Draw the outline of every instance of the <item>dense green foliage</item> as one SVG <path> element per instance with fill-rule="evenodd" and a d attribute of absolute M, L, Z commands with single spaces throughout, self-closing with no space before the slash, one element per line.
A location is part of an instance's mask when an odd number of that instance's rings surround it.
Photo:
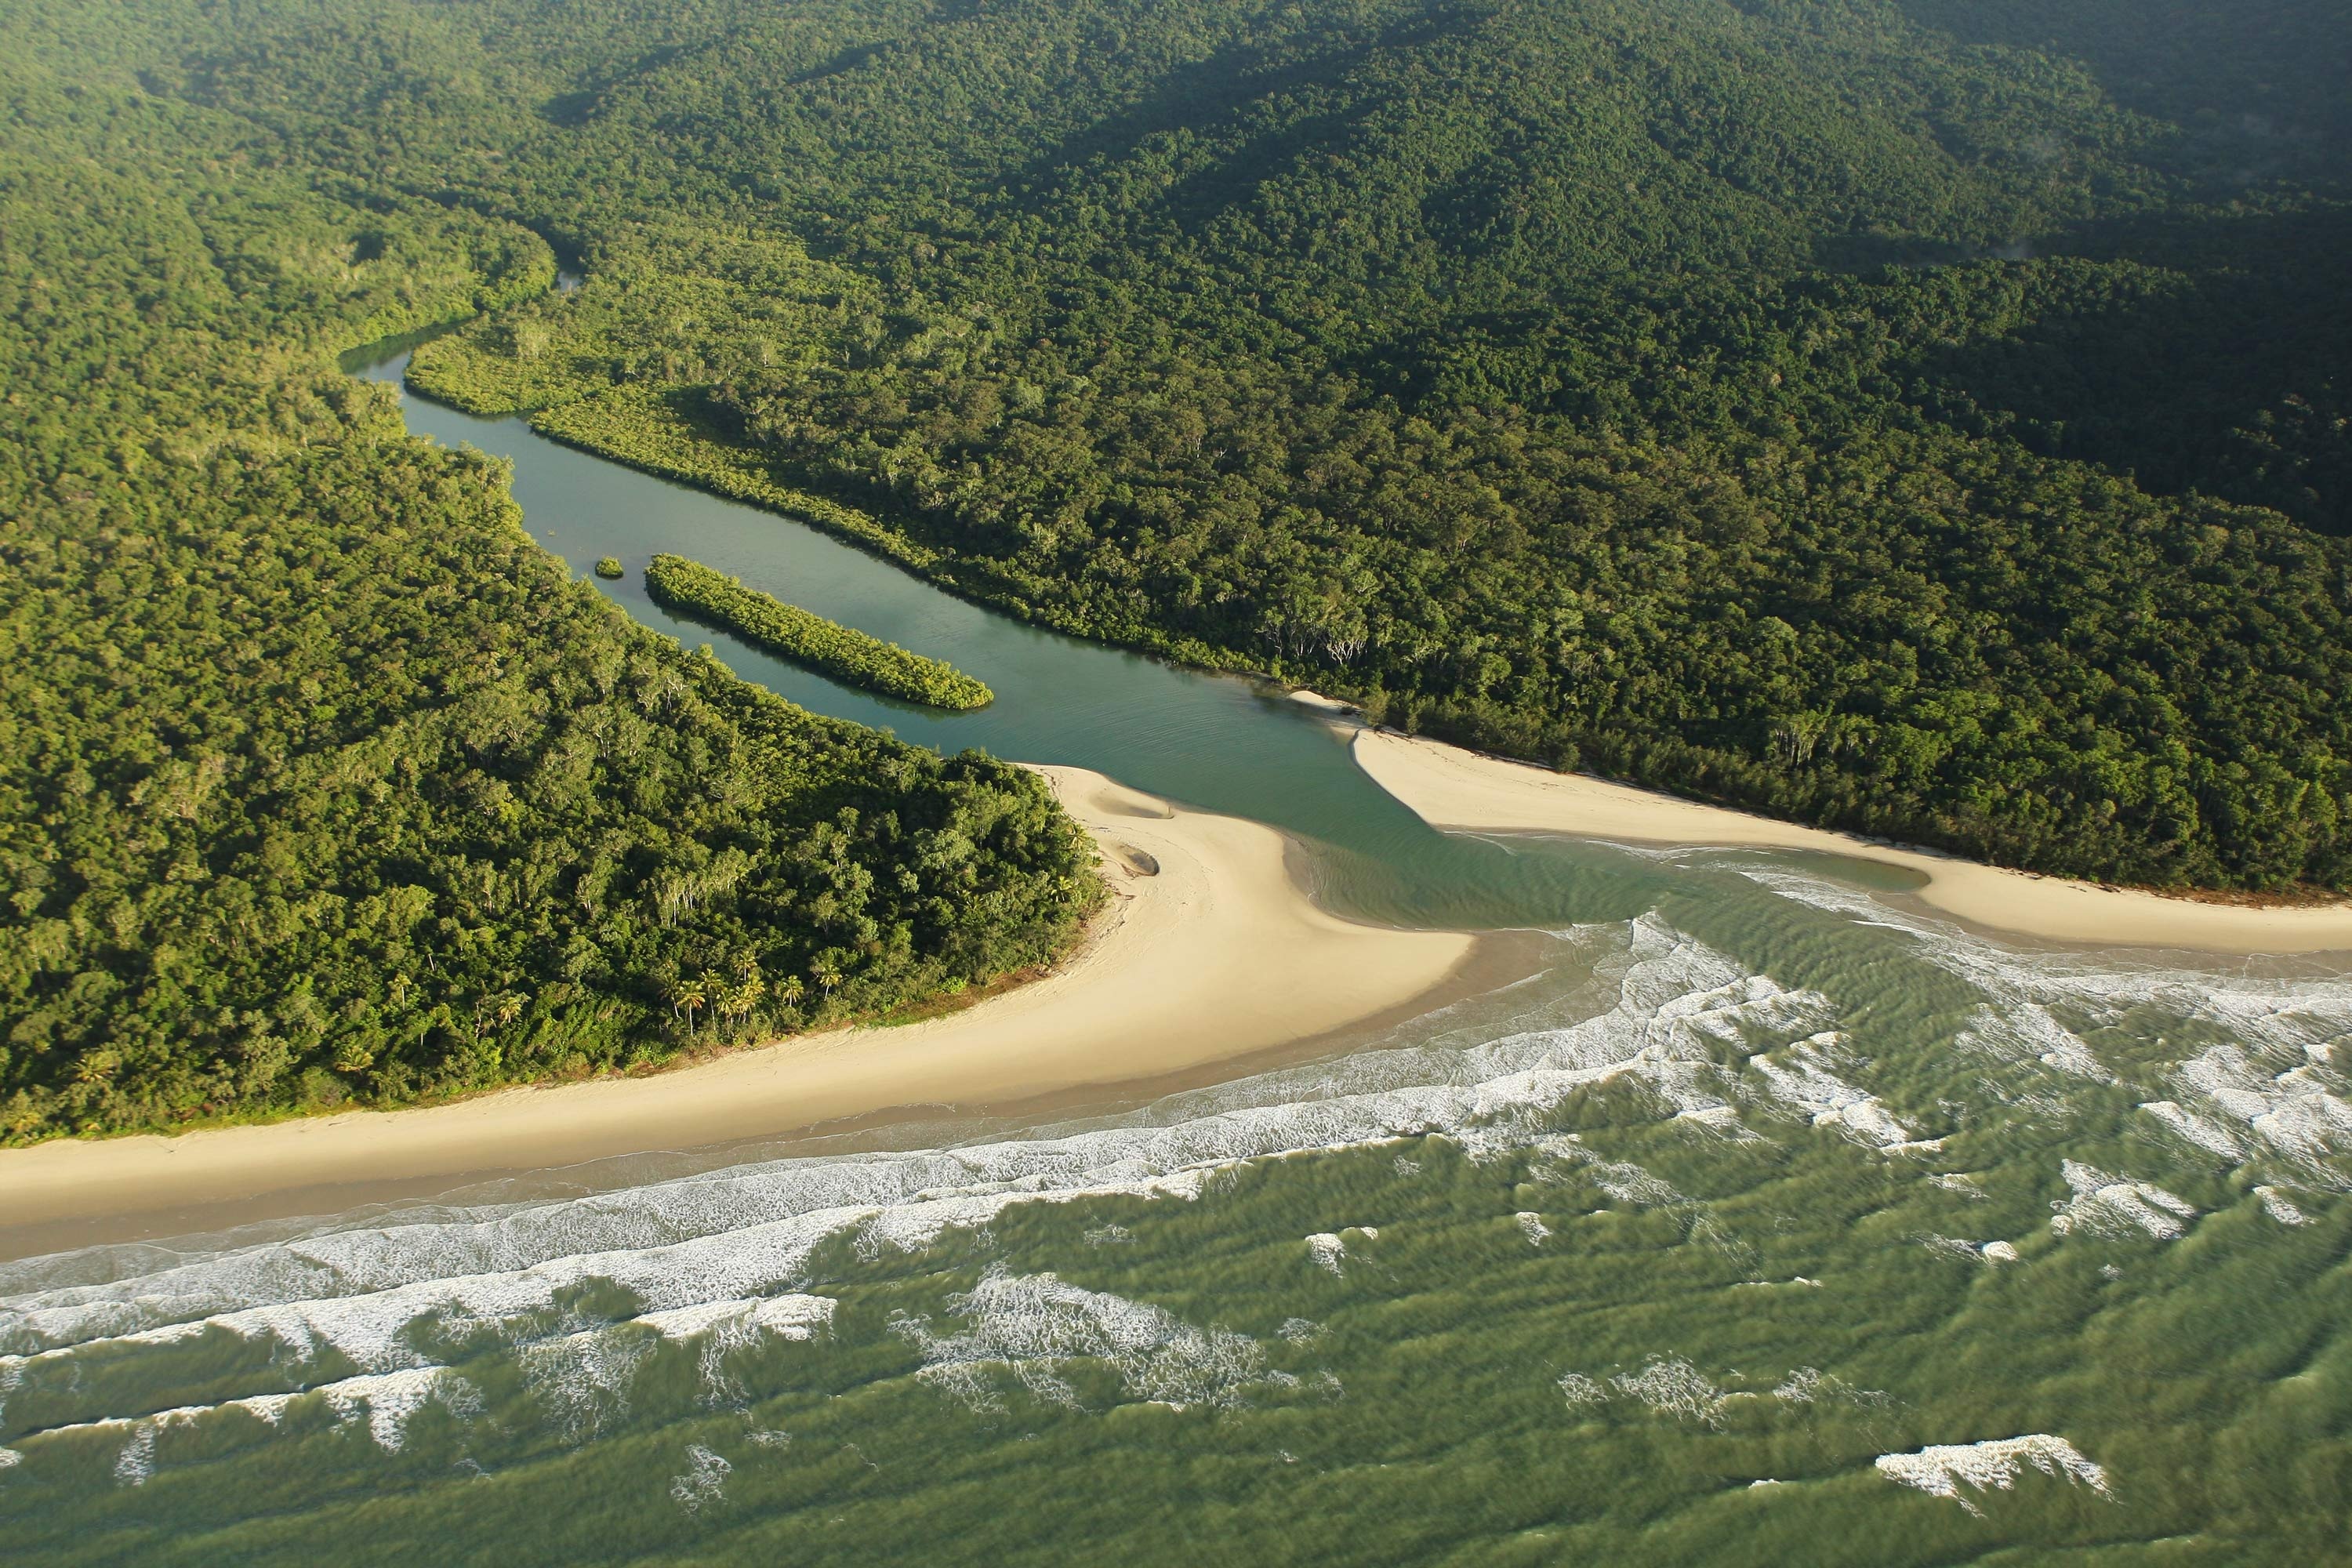
<path fill-rule="evenodd" d="M 457 611 L 529 574 L 486 468 L 411 450 L 326 356 L 369 336 L 484 313 L 418 353 L 418 384 L 637 465 L 802 513 L 974 596 L 1076 632 L 1314 681 L 1403 724 L 1777 811 L 2050 869 L 2173 886 L 2352 883 L 2352 501 L 2346 37 L 2340 4 L 2280 0 L 2242 19 L 2189 3 L 1614 0 L 1013 0 L 1012 4 L 320 0 L 301 6 L 6 0 L 0 86 L 0 492 L 9 634 L 5 1089 L 17 1134 L 469 1083 L 673 1049 L 760 967 L 761 998 L 732 1027 L 885 1002 L 1040 953 L 1079 903 L 1073 849 L 1031 784 L 978 763 L 942 764 L 767 709 L 550 582 L 511 631 Z M 570 797 L 541 773 L 616 702 L 658 732 Z M 970 843 L 982 899 L 942 927 L 920 834 Z M 459 716 L 482 679 L 530 693 L 519 738 L 475 748 Z M 632 704 L 571 668 L 667 670 L 699 707 Z M 820 825 L 879 892 L 796 880 Z M 734 851 L 735 891 L 664 910 L 662 889 Z M 366 900 L 424 889 L 402 948 Z M 380 734 L 416 752 L 415 778 L 354 752 Z M 229 913 L 239 887 L 299 914 Z"/>
<path fill-rule="evenodd" d="M 44 55 L 12 16 L 0 183 L 0 1135 L 9 1140 L 430 1095 L 656 1061 L 685 1047 L 878 1011 L 1048 960 L 1097 895 L 1087 843 L 1034 775 L 981 757 L 942 758 L 786 705 L 633 624 L 528 540 L 496 465 L 406 439 L 384 394 L 336 374 L 328 354 L 349 342 L 543 290 L 554 269 L 546 244 L 504 220 L 284 164 L 245 122 Z"/>
<path fill-rule="evenodd" d="M 474 199 L 542 225 L 581 258 L 584 287 L 521 302 L 419 354 L 417 384 L 481 411 L 525 408 L 549 434 L 813 516 L 979 597 L 1076 632 L 1277 672 L 1360 698 L 1397 722 L 1751 805 L 2053 870 L 2172 886 L 2344 886 L 2352 874 L 2347 519 L 2346 70 L 2338 8 L 2284 3 L 2235 27 L 2192 5 L 1124 5 L 1094 0 L 965 13 L 887 5 L 803 14 L 671 13 L 644 53 L 484 31 L 530 115 L 505 113 L 506 170 L 457 176 Z M 402 129 L 410 181 L 449 176 L 430 142 L 506 112 L 478 101 Z M 271 124 L 321 128 L 273 100 Z"/>
<path fill-rule="evenodd" d="M 645 574 L 650 595 L 667 608 L 720 626 L 789 659 L 845 683 L 898 700 L 952 710 L 977 709 L 994 700 L 989 687 L 945 662 L 912 652 L 782 601 L 701 563 L 662 552 L 652 557 Z"/>

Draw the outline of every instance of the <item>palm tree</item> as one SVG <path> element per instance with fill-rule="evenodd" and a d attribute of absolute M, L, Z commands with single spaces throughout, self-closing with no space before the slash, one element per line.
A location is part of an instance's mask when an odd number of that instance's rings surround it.
<path fill-rule="evenodd" d="M 505 993 L 494 995 L 486 994 L 478 998 L 474 1005 L 474 1033 L 478 1039 L 493 1029 L 505 1027 L 518 1018 L 527 1003 L 527 998 L 516 993 Z"/>
<path fill-rule="evenodd" d="M 748 1014 L 766 992 L 766 984 L 755 972 L 738 984 L 722 989 L 717 1005 L 721 1016 L 730 1021 Z"/>
<path fill-rule="evenodd" d="M 675 1014 L 682 1009 L 686 1014 L 689 1034 L 694 1029 L 693 1015 L 708 1005 L 708 990 L 699 979 L 679 979 L 669 987 L 669 998 Z"/>

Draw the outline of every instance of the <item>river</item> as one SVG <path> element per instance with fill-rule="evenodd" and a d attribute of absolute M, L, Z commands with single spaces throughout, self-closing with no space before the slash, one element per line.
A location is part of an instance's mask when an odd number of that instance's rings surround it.
<path fill-rule="evenodd" d="M 609 553 L 631 571 L 601 587 L 634 615 L 805 706 L 935 746 L 1096 768 L 1146 791 L 1279 826 L 1300 840 L 1319 898 L 1360 919 L 1523 931 L 1524 972 L 1344 1052 L 1046 1126 L 908 1127 L 838 1148 L 686 1155 L 572 1179 L 0 1264 L 0 1516 L 17 1560 L 47 1563 L 499 1562 L 1944 1563 L 1993 1559 L 2300 1563 L 2339 1552 L 2352 1461 L 2350 976 L 2324 963 L 2026 947 L 1931 920 L 1883 868 L 1819 858 L 1438 835 L 1369 783 L 1332 731 L 1278 693 L 1020 626 L 804 527 L 410 397 L 412 430 L 511 458 L 528 527 L 581 574 Z M 999 693 L 987 710 L 946 716 L 842 689 L 651 605 L 635 569 L 665 549 L 968 670 Z"/>

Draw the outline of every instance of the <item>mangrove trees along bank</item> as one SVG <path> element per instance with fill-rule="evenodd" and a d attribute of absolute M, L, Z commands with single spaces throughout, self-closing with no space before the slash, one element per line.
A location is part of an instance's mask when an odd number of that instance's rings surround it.
<path fill-rule="evenodd" d="M 954 710 L 984 707 L 994 696 L 986 685 L 942 661 L 915 653 L 748 587 L 738 579 L 677 555 L 658 552 L 645 570 L 649 594 L 664 606 L 733 631 L 786 658 L 847 684 L 900 700 Z"/>

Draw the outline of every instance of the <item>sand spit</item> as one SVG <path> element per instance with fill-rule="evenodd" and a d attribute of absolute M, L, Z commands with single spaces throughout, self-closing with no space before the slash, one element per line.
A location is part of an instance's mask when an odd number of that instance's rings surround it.
<path fill-rule="evenodd" d="M 2227 953 L 2352 951 L 2352 904 L 2286 908 L 2258 908 L 2207 903 L 2000 868 L 1932 851 L 1890 845 L 1488 756 L 1424 739 L 1361 728 L 1352 743 L 1356 760 L 1375 781 L 1435 827 L 1496 832 L 1550 832 L 1633 843 L 1769 847 L 1817 851 L 1901 867 L 1927 879 L 1913 895 L 1945 913 L 1980 926 L 2072 943 L 2155 946 Z"/>
<path fill-rule="evenodd" d="M 1096 836 L 1115 898 L 1086 944 L 1043 978 L 948 1016 L 904 1026 L 830 1031 L 648 1077 L 503 1091 L 452 1105 L 156 1136 L 54 1142 L 0 1153 L 6 1224 L 31 1225 L 178 1210 L 334 1184 L 410 1183 L 561 1166 L 634 1152 L 688 1148 L 770 1135 L 915 1105 L 979 1108 L 1163 1077 L 1314 1037 L 1383 1014 L 1438 989 L 1472 952 L 1470 933 L 1394 931 L 1350 923 L 1321 910 L 1290 875 L 1281 834 L 1248 821 L 1172 806 L 1086 770 L 1055 767 L 1045 772 L 1068 810 Z"/>

